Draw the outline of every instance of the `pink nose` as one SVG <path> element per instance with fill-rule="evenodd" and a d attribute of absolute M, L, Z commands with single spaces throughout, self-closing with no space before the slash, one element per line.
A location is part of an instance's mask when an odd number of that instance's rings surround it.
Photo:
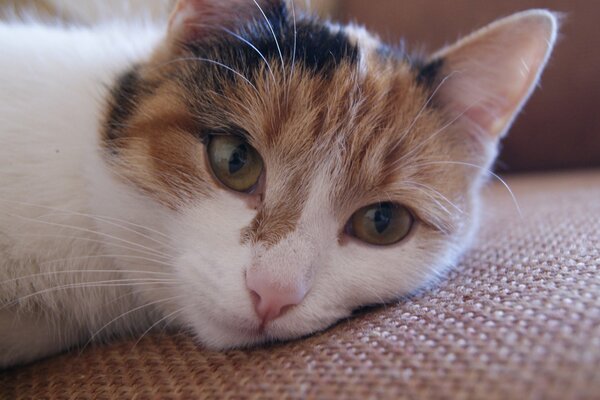
<path fill-rule="evenodd" d="M 284 286 L 272 281 L 272 277 L 266 273 L 262 273 L 252 268 L 247 272 L 246 279 L 247 287 L 255 298 L 255 310 L 263 325 L 278 318 L 286 308 L 300 304 L 306 295 L 307 291 L 303 285 L 298 285 Z"/>

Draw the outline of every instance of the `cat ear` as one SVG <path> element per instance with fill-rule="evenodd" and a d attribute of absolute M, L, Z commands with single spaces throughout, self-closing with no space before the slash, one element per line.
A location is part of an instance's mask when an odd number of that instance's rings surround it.
<path fill-rule="evenodd" d="M 441 105 L 448 110 L 451 116 L 464 121 L 471 133 L 495 142 L 505 134 L 516 116 L 533 91 L 552 51 L 556 39 L 558 27 L 557 15 L 545 10 L 533 10 L 519 13 L 497 21 L 435 54 L 426 68 L 436 70 L 436 83 L 439 87 L 436 95 Z"/>
<path fill-rule="evenodd" d="M 169 35 L 173 38 L 182 41 L 194 40 L 210 35 L 221 35 L 226 29 L 231 30 L 244 21 L 256 18 L 263 18 L 276 6 L 284 6 L 284 0 L 178 0 L 169 22 Z"/>

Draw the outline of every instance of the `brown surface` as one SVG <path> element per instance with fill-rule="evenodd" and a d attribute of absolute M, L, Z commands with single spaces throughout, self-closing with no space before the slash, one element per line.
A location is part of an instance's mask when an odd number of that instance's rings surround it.
<path fill-rule="evenodd" d="M 375 398 L 600 399 L 600 218 L 600 169 L 593 172 L 553 176 L 515 178 L 509 181 L 519 200 L 524 215 L 520 219 L 503 186 L 494 184 L 488 196 L 493 202 L 482 225 L 479 243 L 441 286 L 409 300 L 361 315 L 326 332 L 305 340 L 264 349 L 220 354 L 197 349 L 187 336 L 152 336 L 134 346 L 134 342 L 125 342 L 60 357 L 0 375 L 0 397 L 8 399 L 145 398 Z"/>
<path fill-rule="evenodd" d="M 499 17 L 530 8 L 546 8 L 567 13 L 556 52 L 543 79 L 542 84 L 521 116 L 504 145 L 500 168 L 513 171 L 554 168 L 600 166 L 600 67 L 600 37 L 598 23 L 600 12 L 600 2 L 588 0 L 508 0 L 498 1 L 462 0 L 443 1 L 437 0 L 402 1 L 394 0 L 342 0 L 340 4 L 342 19 L 356 20 L 381 33 L 382 37 L 395 43 L 403 36 L 411 50 L 417 45 L 425 45 L 427 50 L 433 50 Z"/>

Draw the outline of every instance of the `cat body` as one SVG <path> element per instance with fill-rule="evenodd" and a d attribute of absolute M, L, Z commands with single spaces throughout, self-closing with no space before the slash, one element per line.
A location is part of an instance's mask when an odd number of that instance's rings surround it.
<path fill-rule="evenodd" d="M 2 255 L 0 262 L 1 297 L 3 304 L 39 291 L 83 282 L 108 281 L 122 278 L 122 273 L 110 272 L 52 273 L 58 271 L 115 270 L 116 266 L 110 258 L 92 258 L 108 253 L 102 241 L 107 236 L 97 235 L 99 221 L 84 215 L 97 213 L 93 202 L 109 201 L 118 193 L 104 183 L 98 150 L 103 101 L 107 98 L 111 85 L 131 63 L 147 57 L 163 33 L 158 29 L 117 26 L 99 28 L 67 28 L 45 25 L 0 24 L 0 45 L 4 51 L 0 59 L 2 108 L 0 115 L 2 126 L 0 157 L 2 161 L 0 199 L 2 206 L 0 244 Z M 89 322 L 98 329 L 118 313 L 129 311 L 131 303 L 125 287 L 94 289 L 51 290 L 21 301 L 19 316 L 15 317 L 13 307 L 0 309 L 0 362 L 5 365 L 13 360 L 26 361 L 46 355 L 80 340 L 89 333 L 85 326 Z M 132 319 L 124 319 L 115 323 L 118 330 L 126 327 Z M 133 205 L 124 214 L 135 214 L 141 205 Z M 18 278 L 35 274 L 40 275 L 25 279 Z M 15 344 L 21 341 L 25 344 L 23 348 Z"/>
<path fill-rule="evenodd" d="M 556 18 L 546 10 L 519 14 L 420 61 L 413 61 L 359 28 L 338 26 L 301 15 L 289 4 L 279 1 L 230 0 L 181 0 L 167 25 L 123 23 L 76 27 L 13 23 L 0 23 L 0 161 L 0 368 L 25 363 L 77 346 L 124 335 L 140 335 L 165 326 L 188 330 L 205 346 L 221 349 L 296 338 L 325 328 L 364 305 L 392 301 L 440 278 L 469 244 L 477 226 L 480 188 L 496 155 L 497 144 L 537 82 L 556 37 Z M 515 38 L 526 38 L 521 45 L 514 46 Z"/>

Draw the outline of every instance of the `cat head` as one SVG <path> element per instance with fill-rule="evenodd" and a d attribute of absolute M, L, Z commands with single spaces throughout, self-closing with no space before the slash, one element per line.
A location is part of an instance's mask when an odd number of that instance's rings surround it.
<path fill-rule="evenodd" d="M 123 75 L 113 90 L 101 139 L 107 166 L 120 186 L 142 199 L 128 217 L 161 230 L 167 262 L 151 267 L 174 274 L 179 283 L 153 291 L 177 297 L 174 318 L 192 329 L 201 342 L 216 349 L 298 337 L 326 327 L 363 305 L 392 301 L 439 277 L 467 246 L 477 223 L 478 192 L 495 157 L 498 143 L 533 90 L 552 50 L 557 32 L 557 18 L 543 9 L 523 12 L 501 20 L 424 59 L 414 59 L 386 45 L 360 27 L 333 25 L 302 14 L 287 2 L 274 0 L 180 0 L 172 15 L 165 39 L 150 59 Z M 116 209 L 132 210 L 130 194 L 110 205 Z"/>

